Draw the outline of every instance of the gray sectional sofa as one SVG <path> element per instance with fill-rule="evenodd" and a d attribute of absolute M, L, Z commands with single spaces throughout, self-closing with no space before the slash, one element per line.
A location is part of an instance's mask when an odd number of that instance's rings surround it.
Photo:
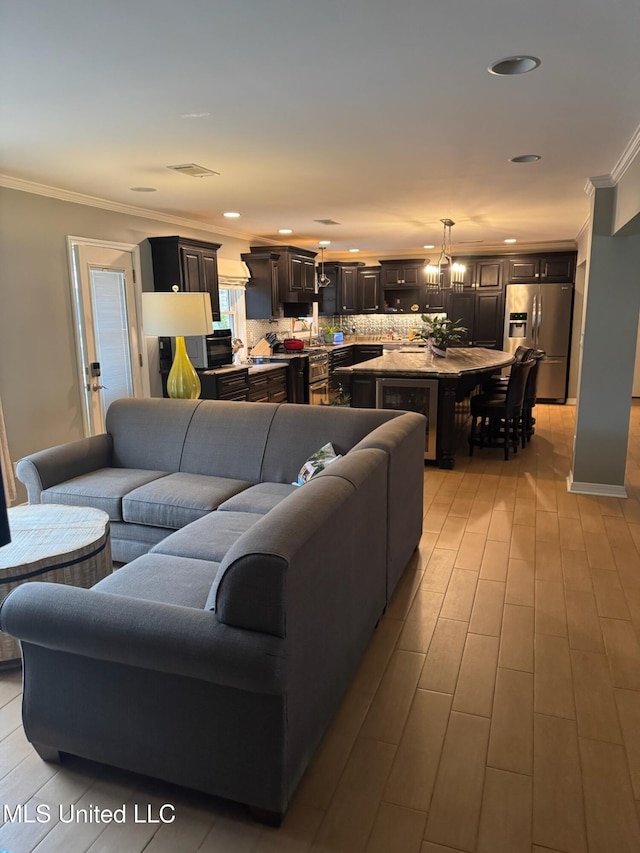
<path fill-rule="evenodd" d="M 95 506 L 110 512 L 114 559 L 128 563 L 89 590 L 34 582 L 12 591 L 0 609 L 0 627 L 21 640 L 24 668 L 23 720 L 27 736 L 45 759 L 67 752 L 167 780 L 247 804 L 261 817 L 277 822 L 286 810 L 296 786 L 355 671 L 376 624 L 422 533 L 424 417 L 411 413 L 269 404 L 146 399 L 116 401 L 108 411 L 106 434 L 39 452 L 18 462 L 17 474 L 27 486 L 30 501 Z M 292 485 L 306 457 L 330 440 L 341 457 L 300 488 Z"/>

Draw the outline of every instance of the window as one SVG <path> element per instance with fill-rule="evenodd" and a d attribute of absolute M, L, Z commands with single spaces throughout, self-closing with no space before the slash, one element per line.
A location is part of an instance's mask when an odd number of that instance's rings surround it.
<path fill-rule="evenodd" d="M 244 299 L 245 301 L 244 288 L 220 288 L 219 293 L 219 299 L 221 319 L 213 323 L 214 329 L 230 329 L 232 338 L 239 338 L 244 340 L 246 336 L 245 316 Z"/>

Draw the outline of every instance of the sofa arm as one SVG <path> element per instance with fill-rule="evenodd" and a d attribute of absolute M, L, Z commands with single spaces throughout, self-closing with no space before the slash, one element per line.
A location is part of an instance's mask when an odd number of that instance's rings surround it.
<path fill-rule="evenodd" d="M 246 631 L 220 624 L 213 612 L 158 602 L 130 598 L 89 589 L 39 582 L 29 582 L 13 590 L 0 606 L 0 628 L 23 642 L 59 651 L 145 669 L 182 675 L 252 692 L 278 694 L 284 691 L 284 652 L 281 640 L 255 632 Z"/>
<path fill-rule="evenodd" d="M 109 433 L 97 435 L 49 448 L 29 455 L 19 460 L 16 466 L 17 477 L 27 488 L 29 504 L 41 503 L 41 491 L 62 482 L 111 465 L 112 453 L 112 438 Z"/>

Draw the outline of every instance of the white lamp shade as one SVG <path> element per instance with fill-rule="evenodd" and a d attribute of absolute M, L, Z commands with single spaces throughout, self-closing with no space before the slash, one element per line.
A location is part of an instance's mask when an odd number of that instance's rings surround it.
<path fill-rule="evenodd" d="M 200 336 L 212 333 L 212 315 L 211 298 L 209 292 L 143 292 L 142 297 L 143 327 L 145 335 L 173 337 L 180 336 Z"/>

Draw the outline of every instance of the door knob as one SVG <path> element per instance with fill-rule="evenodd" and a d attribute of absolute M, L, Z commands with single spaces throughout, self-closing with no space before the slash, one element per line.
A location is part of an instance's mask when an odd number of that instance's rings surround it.
<path fill-rule="evenodd" d="M 94 382 L 91 387 L 93 391 L 96 391 L 104 389 L 106 390 L 107 386 L 102 385 L 97 382 Z"/>

